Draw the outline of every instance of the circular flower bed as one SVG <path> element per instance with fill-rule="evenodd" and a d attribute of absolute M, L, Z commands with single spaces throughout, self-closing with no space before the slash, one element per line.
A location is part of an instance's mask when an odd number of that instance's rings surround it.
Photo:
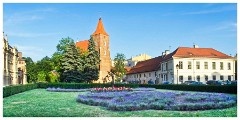
<path fill-rule="evenodd" d="M 217 109 L 221 109 L 231 107 L 236 105 L 237 98 L 234 96 L 229 95 L 220 93 L 207 93 L 199 92 L 195 93 L 191 92 L 171 92 L 149 91 L 136 91 L 130 92 L 125 91 L 121 92 L 89 92 L 83 95 L 78 95 L 77 100 L 78 102 L 94 106 L 101 106 L 105 107 L 110 110 L 119 111 L 125 111 L 146 110 L 150 109 L 161 110 L 172 110 L 185 111 L 202 110 Z"/>

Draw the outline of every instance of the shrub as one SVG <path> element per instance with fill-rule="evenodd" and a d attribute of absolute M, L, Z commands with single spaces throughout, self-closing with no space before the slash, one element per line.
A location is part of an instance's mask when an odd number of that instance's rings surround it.
<path fill-rule="evenodd" d="M 166 89 L 175 90 L 190 91 L 194 91 L 207 92 L 211 92 L 226 93 L 237 94 L 237 86 L 235 85 L 181 85 L 183 84 L 177 85 L 173 84 L 169 85 L 161 85 L 163 84 L 157 85 L 141 84 L 140 83 L 139 87 L 146 87 L 160 89 Z"/>
<path fill-rule="evenodd" d="M 26 84 L 24 85 L 19 85 L 9 86 L 3 87 L 3 97 L 6 97 L 19 93 L 30 90 L 35 89 L 37 88 L 37 84 Z"/>
<path fill-rule="evenodd" d="M 52 87 L 50 88 L 54 87 L 56 88 L 60 87 L 58 88 L 74 89 L 78 89 L 93 88 L 99 88 L 108 87 L 112 87 L 112 85 L 110 84 L 93 83 L 89 84 L 83 83 L 38 83 L 38 88 L 47 88 Z M 138 86 L 138 84 L 116 84 L 113 86 L 118 87 L 124 87 L 137 88 Z"/>

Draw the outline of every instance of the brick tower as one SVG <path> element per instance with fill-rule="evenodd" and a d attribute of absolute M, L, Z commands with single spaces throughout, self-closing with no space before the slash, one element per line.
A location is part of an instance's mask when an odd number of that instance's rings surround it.
<path fill-rule="evenodd" d="M 102 19 L 100 18 L 97 25 L 96 30 L 91 36 L 95 42 L 96 46 L 96 50 L 99 52 L 100 58 L 100 66 L 99 79 L 97 81 L 93 81 L 93 82 L 98 83 L 102 83 L 106 80 L 109 80 L 105 78 L 108 74 L 108 70 L 109 72 L 111 69 L 111 65 L 110 52 L 109 45 L 110 39 L 109 41 L 109 36 L 105 30 L 104 29 L 103 22 L 102 24 Z M 88 40 L 84 40 L 84 41 L 77 42 L 76 45 L 78 47 L 84 51 L 87 50 L 89 42 Z M 110 81 L 105 81 L 108 82 Z"/>
<path fill-rule="evenodd" d="M 108 71 L 112 70 L 111 69 L 111 65 L 110 52 L 109 45 L 110 39 L 109 41 L 109 36 L 105 30 L 104 29 L 103 22 L 102 24 L 102 19 L 100 18 L 98 22 L 98 24 L 96 30 L 91 36 L 95 42 L 96 44 L 96 50 L 98 50 L 100 57 L 100 69 L 99 80 L 97 82 L 103 83 L 104 79 L 108 74 Z"/>

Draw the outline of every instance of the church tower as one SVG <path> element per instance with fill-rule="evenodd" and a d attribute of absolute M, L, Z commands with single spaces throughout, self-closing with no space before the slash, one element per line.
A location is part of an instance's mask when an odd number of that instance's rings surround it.
<path fill-rule="evenodd" d="M 96 50 L 98 51 L 100 56 L 100 61 L 101 59 L 100 63 L 99 67 L 100 67 L 99 77 L 98 81 L 95 82 L 100 83 L 102 83 L 106 80 L 108 80 L 104 78 L 108 75 L 108 71 L 112 70 L 111 69 L 111 64 L 110 53 L 109 42 L 110 44 L 109 36 L 105 30 L 103 24 L 101 17 L 98 22 L 96 30 L 91 36 L 95 42 L 96 46 Z M 105 81 L 107 82 L 109 82 L 109 81 Z"/>

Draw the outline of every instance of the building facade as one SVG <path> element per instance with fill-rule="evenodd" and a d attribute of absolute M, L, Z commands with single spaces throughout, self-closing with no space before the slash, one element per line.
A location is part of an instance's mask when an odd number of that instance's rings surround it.
<path fill-rule="evenodd" d="M 109 81 L 111 80 L 108 80 L 107 76 L 111 69 L 111 65 L 110 50 L 109 43 L 110 45 L 110 40 L 109 36 L 105 30 L 102 21 L 101 17 L 98 22 L 98 24 L 96 30 L 91 36 L 95 42 L 96 46 L 96 49 L 99 53 L 101 62 L 100 60 L 100 62 L 99 69 L 100 67 L 99 79 L 96 81 L 93 82 L 100 83 L 107 82 L 107 80 Z M 89 42 L 88 40 L 84 40 L 76 43 L 76 46 L 85 51 L 87 50 Z"/>
<path fill-rule="evenodd" d="M 147 65 L 148 60 L 141 63 L 137 64 L 135 68 L 131 69 L 127 74 L 128 81 L 138 80 L 142 83 L 146 83 L 150 80 L 153 80 L 155 84 L 160 84 L 166 81 L 171 82 L 175 84 L 180 84 L 188 80 L 199 81 L 205 83 L 209 80 L 223 80 L 221 81 L 230 80 L 235 80 L 235 63 L 236 59 L 232 57 L 218 51 L 212 48 L 201 48 L 194 46 L 193 48 L 185 47 L 178 47 L 175 51 L 171 53 L 167 50 L 160 55 L 158 61 L 151 65 Z M 137 71 L 138 66 L 143 66 L 142 70 Z M 148 75 L 150 76 L 144 78 L 143 74 Z M 149 73 L 154 74 L 151 78 Z M 152 70 L 144 71 L 148 68 Z M 155 65 L 158 68 L 154 68 Z M 152 58 L 155 59 L 157 58 Z"/>
<path fill-rule="evenodd" d="M 138 62 L 147 60 L 152 58 L 152 57 L 146 54 L 142 54 L 132 57 L 125 62 L 125 66 L 130 67 L 131 67 L 135 66 Z"/>
<path fill-rule="evenodd" d="M 19 53 L 16 47 L 13 47 L 9 45 L 8 41 L 8 37 L 3 35 L 3 41 L 2 39 L 3 45 L 3 65 L 3 86 L 15 85 L 20 84 L 25 84 L 27 83 L 26 72 L 26 66 L 25 62 L 21 57 L 19 62 L 19 57 L 18 55 Z M 21 70 L 23 71 L 18 71 Z"/>

